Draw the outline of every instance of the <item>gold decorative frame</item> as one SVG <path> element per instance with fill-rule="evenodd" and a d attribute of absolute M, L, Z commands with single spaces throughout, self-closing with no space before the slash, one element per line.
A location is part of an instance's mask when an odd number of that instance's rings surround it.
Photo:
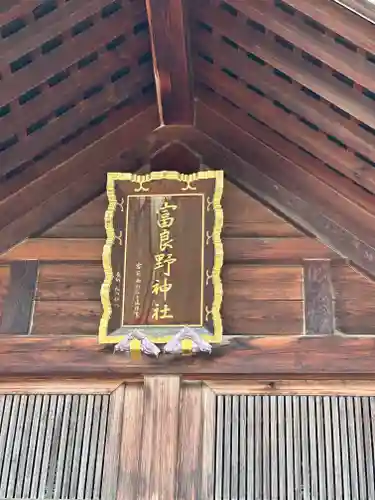
<path fill-rule="evenodd" d="M 144 175 L 112 172 L 107 174 L 107 186 L 108 206 L 105 216 L 106 242 L 103 249 L 102 260 L 105 277 L 101 289 L 101 299 L 103 310 L 99 328 L 99 343 L 119 343 L 124 335 L 108 335 L 108 326 L 112 311 L 110 296 L 110 291 L 113 279 L 112 260 L 112 248 L 115 240 L 114 216 L 118 203 L 115 190 L 116 181 L 127 181 L 138 184 L 136 191 L 149 191 L 144 185 L 153 181 L 168 180 L 176 180 L 187 184 L 182 190 L 194 190 L 193 183 L 198 180 L 215 179 L 215 186 L 213 200 L 209 203 L 214 213 L 214 226 L 212 236 L 214 251 L 214 263 L 212 271 L 213 298 L 212 311 L 212 320 L 214 328 L 214 335 L 202 335 L 203 339 L 211 343 L 221 343 L 223 330 L 222 326 L 221 309 L 223 293 L 221 278 L 221 272 L 223 261 L 223 247 L 221 239 L 221 233 L 223 225 L 223 213 L 221 201 L 224 185 L 224 171 L 217 170 L 215 171 L 201 171 L 191 174 L 185 174 L 169 171 L 152 172 Z M 152 335 L 153 327 L 139 325 L 140 329 L 145 330 L 150 340 L 155 343 L 166 343 L 172 339 L 174 335 L 167 335 L 160 337 Z M 139 350 L 139 341 L 132 340 L 133 350 Z"/>

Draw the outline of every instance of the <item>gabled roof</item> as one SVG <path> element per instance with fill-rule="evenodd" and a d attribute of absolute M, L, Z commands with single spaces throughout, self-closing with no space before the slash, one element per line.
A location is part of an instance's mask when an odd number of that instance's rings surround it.
<path fill-rule="evenodd" d="M 104 189 L 106 171 L 114 170 L 136 170 L 148 155 L 167 142 L 177 139 L 187 142 L 213 168 L 224 168 L 231 180 L 271 205 L 369 273 L 375 275 L 375 29 L 369 21 L 331 0 L 194 0 L 189 2 L 181 0 L 46 0 L 18 0 L 5 5 L 0 12 L 1 54 L 0 111 L 0 252 L 31 235 L 37 234 L 73 211 Z M 344 0 L 351 7 L 361 4 L 360 0 Z"/>

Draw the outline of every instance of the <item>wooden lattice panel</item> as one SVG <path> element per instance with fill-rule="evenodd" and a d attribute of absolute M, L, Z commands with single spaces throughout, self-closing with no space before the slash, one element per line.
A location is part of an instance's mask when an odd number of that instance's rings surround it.
<path fill-rule="evenodd" d="M 76 394 L 72 395 L 62 394 L 57 395 L 39 394 L 0 394 L 0 498 L 7 500 L 18 499 L 74 499 L 97 500 L 102 499 L 102 490 L 104 455 L 107 436 L 107 425 L 110 396 L 102 394 L 90 395 Z"/>
<path fill-rule="evenodd" d="M 374 460 L 373 452 L 375 404 L 375 397 L 287 396 L 259 396 L 217 395 L 216 404 L 215 492 L 212 498 L 232 500 L 242 499 L 255 500 L 260 499 L 297 500 L 308 499 L 331 500 L 355 498 L 365 500 L 375 497 L 373 476 Z"/>
<path fill-rule="evenodd" d="M 52 151 L 106 120 L 113 113 L 143 98 L 153 87 L 153 80 L 146 11 L 143 0 L 52 0 L 40 1 L 22 0 L 0 13 L 0 48 L 2 56 L 0 67 L 0 178 L 8 178 L 25 169 L 31 162 L 44 158 Z"/>
<path fill-rule="evenodd" d="M 266 125 L 310 155 L 371 191 L 375 193 L 375 54 L 375 45 L 358 38 L 358 45 L 279 0 L 267 0 L 263 2 L 232 0 L 228 2 L 213 1 L 196 2 L 193 12 L 193 53 L 198 95 L 202 88 L 212 91 L 246 112 L 250 119 Z M 353 22 L 365 22 L 353 14 Z M 330 17 L 325 24 L 330 25 Z"/>

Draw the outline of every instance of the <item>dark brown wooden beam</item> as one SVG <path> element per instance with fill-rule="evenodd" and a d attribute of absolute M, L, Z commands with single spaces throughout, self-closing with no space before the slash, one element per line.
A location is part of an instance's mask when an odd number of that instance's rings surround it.
<path fill-rule="evenodd" d="M 235 376 L 242 376 L 268 379 L 318 377 L 323 378 L 358 377 L 375 378 L 375 337 L 312 336 L 297 337 L 289 336 L 254 338 L 240 338 L 232 339 L 230 344 L 216 347 L 211 355 L 179 356 L 162 356 L 158 359 L 147 357 L 132 359 L 126 355 L 113 355 L 113 348 L 98 345 L 97 337 L 64 338 L 48 337 L 50 338 L 18 337 L 11 336 L 0 339 L 0 379 L 16 377 L 45 378 L 62 376 L 73 377 L 96 377 L 118 378 L 131 376 L 165 374 L 183 375 L 198 379 L 220 378 L 221 380 Z"/>
<path fill-rule="evenodd" d="M 331 266 L 329 260 L 306 260 L 304 263 L 304 308 L 305 312 L 304 317 L 304 330 L 307 335 L 329 335 L 335 333 L 335 318 L 334 295 L 333 286 L 331 276 Z"/>
<path fill-rule="evenodd" d="M 2 315 L 0 323 L 0 334 L 7 334 L 11 333 L 18 334 L 28 334 L 30 330 L 33 311 L 34 298 L 36 289 L 38 273 L 38 261 L 20 261 L 11 263 L 10 282 L 9 290 L 4 300 Z"/>
<path fill-rule="evenodd" d="M 194 118 L 194 106 L 191 77 L 189 45 L 189 36 L 185 0 L 146 0 L 148 18 L 150 29 L 155 79 L 158 99 L 160 120 L 161 124 L 167 125 L 176 124 L 193 124 Z"/>

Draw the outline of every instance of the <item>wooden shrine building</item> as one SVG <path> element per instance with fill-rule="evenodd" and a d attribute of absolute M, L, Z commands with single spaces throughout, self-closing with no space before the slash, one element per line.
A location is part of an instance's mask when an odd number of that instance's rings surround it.
<path fill-rule="evenodd" d="M 375 4 L 370 0 L 0 0 L 0 500 L 375 500 Z M 190 171 L 194 160 L 199 168 L 225 171 L 222 240 L 224 249 L 222 318 L 224 339 L 210 354 L 130 356 L 98 342 L 103 275 L 102 254 L 105 241 L 106 181 L 108 172 Z"/>

